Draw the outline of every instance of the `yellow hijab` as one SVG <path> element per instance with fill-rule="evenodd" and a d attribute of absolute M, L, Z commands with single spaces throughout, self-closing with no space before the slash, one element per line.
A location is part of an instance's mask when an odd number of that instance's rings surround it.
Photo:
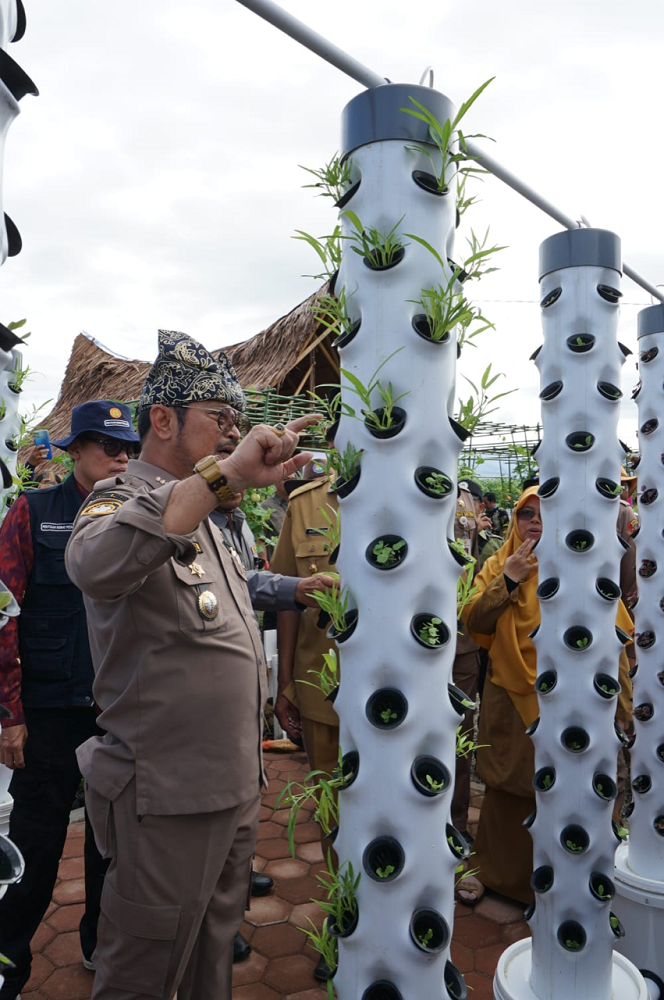
<path fill-rule="evenodd" d="M 537 571 L 518 587 L 515 601 L 511 601 L 499 618 L 494 635 L 485 635 L 468 630 L 473 639 L 482 647 L 491 651 L 492 682 L 506 690 L 526 726 L 530 725 L 538 715 L 538 703 L 534 685 L 537 673 L 536 649 L 528 635 L 540 624 L 540 610 L 537 596 L 538 576 Z M 477 591 L 465 608 L 462 617 L 465 622 L 473 605 L 492 582 L 503 573 L 506 559 L 515 553 L 524 540 L 519 534 L 517 512 L 533 497 L 537 495 L 537 487 L 531 487 L 523 491 L 517 502 L 504 545 L 489 558 L 475 580 Z M 615 624 L 632 635 L 633 624 L 625 607 L 620 600 Z"/>

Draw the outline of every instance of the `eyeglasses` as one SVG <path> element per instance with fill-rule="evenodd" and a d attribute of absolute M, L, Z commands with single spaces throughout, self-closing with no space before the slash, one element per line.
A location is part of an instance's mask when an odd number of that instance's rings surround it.
<path fill-rule="evenodd" d="M 233 407 L 229 405 L 215 409 L 190 405 L 182 405 L 181 408 L 189 408 L 215 414 L 218 426 L 221 431 L 227 432 L 233 427 L 237 428 L 241 436 L 246 435 L 251 428 L 251 423 L 248 417 L 238 411 Z"/>
<path fill-rule="evenodd" d="M 540 511 L 527 507 L 526 507 L 521 509 L 517 512 L 517 516 L 527 521 L 533 520 L 536 517 L 541 521 Z"/>
<path fill-rule="evenodd" d="M 83 440 L 95 443 L 101 446 L 108 457 L 117 457 L 124 451 L 129 459 L 136 458 L 140 453 L 141 448 L 139 443 L 113 439 L 97 437 L 90 435 L 84 435 Z"/>

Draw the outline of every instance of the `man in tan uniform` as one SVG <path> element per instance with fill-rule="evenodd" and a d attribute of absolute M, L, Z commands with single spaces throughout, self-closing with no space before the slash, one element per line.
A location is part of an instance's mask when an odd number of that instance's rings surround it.
<path fill-rule="evenodd" d="M 86 800 L 99 848 L 111 861 L 102 897 L 96 959 L 95 1000 L 170 1000 L 177 989 L 180 1000 L 231 1000 L 232 936 L 242 920 L 256 835 L 261 782 L 261 720 L 266 676 L 261 644 L 241 564 L 228 550 L 207 515 L 250 485 L 265 486 L 283 479 L 307 463 L 307 453 L 291 458 L 308 417 L 277 428 L 256 426 L 238 446 L 245 400 L 234 372 L 223 353 L 218 361 L 187 335 L 160 331 L 160 351 L 139 401 L 139 431 L 143 446 L 141 460 L 130 462 L 126 474 L 99 484 L 78 514 L 66 556 L 68 574 L 84 594 L 96 677 L 93 691 L 106 737 L 89 739 L 78 751 L 79 763 L 86 782 Z"/>

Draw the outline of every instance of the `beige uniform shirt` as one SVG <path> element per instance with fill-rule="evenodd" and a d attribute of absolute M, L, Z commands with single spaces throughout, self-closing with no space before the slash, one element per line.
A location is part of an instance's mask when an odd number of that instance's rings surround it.
<path fill-rule="evenodd" d="M 169 473 L 141 461 L 129 461 L 127 474 L 99 483 L 77 516 L 65 556 L 68 574 L 84 594 L 95 675 L 93 694 L 102 711 L 98 722 L 108 735 L 85 742 L 78 753 L 82 773 L 95 790 L 113 801 L 135 774 L 137 786 L 138 814 L 192 814 L 228 809 L 256 797 L 261 783 L 262 711 L 265 699 L 266 673 L 262 648 L 241 564 L 225 547 L 221 534 L 206 518 L 189 536 L 165 533 L 161 517 L 176 481 Z"/>
<path fill-rule="evenodd" d="M 322 507 L 330 517 L 338 508 L 337 498 L 329 492 L 329 480 L 324 477 L 295 491 L 290 496 L 287 512 L 270 566 L 271 571 L 304 578 L 320 573 L 327 573 L 331 568 L 325 547 L 326 537 L 318 531 L 329 526 L 319 509 Z M 305 681 L 316 684 L 317 678 L 307 672 L 320 670 L 323 665 L 322 655 L 332 648 L 336 650 L 336 644 L 326 637 L 326 629 L 317 628 L 319 609 L 307 608 L 300 616 L 295 654 L 294 681 L 285 692 L 290 701 L 297 706 L 303 717 L 326 725 L 338 726 L 338 718 L 331 703 L 325 700 L 320 689 L 300 682 Z"/>

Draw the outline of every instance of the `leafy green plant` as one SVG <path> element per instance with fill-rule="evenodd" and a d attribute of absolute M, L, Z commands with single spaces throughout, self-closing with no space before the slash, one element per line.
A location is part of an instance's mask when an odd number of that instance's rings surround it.
<path fill-rule="evenodd" d="M 418 306 L 426 318 L 429 334 L 429 339 L 434 342 L 443 341 L 455 327 L 463 323 L 467 328 L 477 314 L 461 290 L 457 286 L 457 279 L 453 274 L 445 286 L 441 285 L 434 285 L 429 288 L 423 288 L 419 300 L 408 300 Z"/>
<path fill-rule="evenodd" d="M 305 170 L 316 178 L 316 183 L 302 185 L 306 188 L 314 188 L 319 190 L 319 196 L 332 198 L 335 202 L 339 201 L 345 192 L 352 185 L 352 161 L 349 157 L 342 162 L 337 152 L 328 163 L 317 169 L 307 167 L 299 165 L 301 169 Z"/>
<path fill-rule="evenodd" d="M 327 510 L 322 507 L 317 508 L 319 512 L 328 525 L 320 531 L 326 536 L 323 545 L 324 550 L 329 554 L 333 553 L 336 548 L 340 545 L 341 535 L 340 510 L 334 508 L 329 504 L 325 504 Z"/>
<path fill-rule="evenodd" d="M 497 409 L 493 404 L 502 398 L 516 391 L 515 389 L 490 395 L 490 390 L 500 377 L 504 377 L 503 373 L 492 374 L 492 364 L 490 363 L 481 375 L 479 386 L 466 376 L 464 377 L 471 387 L 473 391 L 467 400 L 459 399 L 459 410 L 456 421 L 472 434 L 480 422 Z"/>
<path fill-rule="evenodd" d="M 463 844 L 457 842 L 452 835 L 448 835 L 447 841 L 451 848 L 460 856 L 464 854 L 465 849 Z"/>
<path fill-rule="evenodd" d="M 322 957 L 329 970 L 334 973 L 338 964 L 338 939 L 329 933 L 326 920 L 324 920 L 320 932 L 310 917 L 306 917 L 312 929 L 302 927 L 298 928 L 306 935 L 312 948 Z M 326 983 L 328 1000 L 334 1000 L 334 989 L 332 977 Z"/>
<path fill-rule="evenodd" d="M 397 553 L 406 545 L 404 539 L 390 544 L 382 541 L 377 542 L 372 551 L 377 563 L 382 566 L 393 566 L 398 560 Z"/>
<path fill-rule="evenodd" d="M 380 716 L 384 723 L 387 724 L 391 721 L 397 719 L 398 717 L 396 712 L 388 708 L 380 712 Z"/>
<path fill-rule="evenodd" d="M 588 637 L 582 637 L 584 638 L 577 639 L 576 642 L 576 646 L 579 648 L 584 648 L 588 646 L 589 641 Z"/>
<path fill-rule="evenodd" d="M 425 478 L 425 483 L 430 491 L 439 495 L 443 495 L 449 492 L 449 481 L 443 473 L 432 473 Z"/>
<path fill-rule="evenodd" d="M 569 839 L 565 842 L 568 849 L 573 852 L 582 852 L 584 848 L 580 845 L 578 845 L 573 841 Z"/>
<path fill-rule="evenodd" d="M 553 780 L 551 776 L 547 774 L 544 777 L 542 782 L 544 789 L 548 789 L 553 785 Z"/>
<path fill-rule="evenodd" d="M 246 491 L 240 505 L 240 509 L 246 514 L 247 524 L 258 544 L 276 545 L 276 536 L 270 525 L 271 510 L 263 507 L 264 501 L 274 493 L 276 489 L 272 486 L 267 487 L 255 487 Z"/>
<path fill-rule="evenodd" d="M 604 886 L 600 884 L 596 888 L 596 892 L 598 896 L 603 899 L 609 900 L 612 898 L 610 892 L 607 892 Z"/>
<path fill-rule="evenodd" d="M 4 398 L 0 398 L 0 420 L 4 419 L 6 415 L 6 409 L 7 411 L 6 403 Z"/>
<path fill-rule="evenodd" d="M 466 569 L 459 577 L 457 581 L 457 621 L 461 618 L 462 613 L 466 606 L 475 595 L 477 591 L 477 587 L 473 584 L 474 573 L 474 569 L 476 561 L 474 557 L 468 557 L 465 549 L 460 539 L 454 539 L 449 545 L 466 558 Z"/>
<path fill-rule="evenodd" d="M 441 641 L 439 626 L 442 624 L 442 619 L 433 616 L 429 621 L 424 623 L 420 628 L 418 633 L 421 640 L 431 646 L 439 645 Z"/>
<path fill-rule="evenodd" d="M 321 610 L 328 614 L 335 629 L 339 633 L 343 632 L 346 627 L 346 621 L 345 617 L 349 606 L 349 596 L 346 588 L 341 588 L 337 584 L 331 588 L 313 591 L 311 595 L 317 602 Z"/>
<path fill-rule="evenodd" d="M 468 100 L 462 103 L 453 120 L 449 119 L 442 123 L 423 105 L 410 96 L 409 101 L 413 104 L 414 108 L 403 108 L 399 110 L 424 122 L 428 127 L 428 133 L 440 156 L 440 164 L 436 163 L 429 149 L 421 144 L 406 147 L 421 153 L 429 160 L 437 185 L 437 190 L 442 193 L 448 191 L 448 172 L 450 167 L 462 161 L 470 158 L 465 148 L 464 135 L 458 126 L 469 109 L 494 78 L 492 77 L 477 88 Z M 461 151 L 455 152 L 451 148 L 458 139 Z"/>
<path fill-rule="evenodd" d="M 566 939 L 565 942 L 567 948 L 571 950 L 580 949 L 580 942 L 572 939 Z"/>
<path fill-rule="evenodd" d="M 433 791 L 439 791 L 444 788 L 444 781 L 438 781 L 434 779 L 431 775 L 427 774 L 425 775 L 427 784 L 431 789 Z"/>
<path fill-rule="evenodd" d="M 296 230 L 297 235 L 292 238 L 304 241 L 316 252 L 323 266 L 323 271 L 318 274 L 304 276 L 318 280 L 329 280 L 340 267 L 342 255 L 342 242 L 344 238 L 340 227 L 336 226 L 332 234 L 318 238 L 301 230 Z"/>
<path fill-rule="evenodd" d="M 332 647 L 329 652 L 322 654 L 323 662 L 323 667 L 318 671 L 310 669 L 306 672 L 313 675 L 318 678 L 318 683 L 314 683 L 301 679 L 297 679 L 297 683 L 314 687 L 320 690 L 326 698 L 330 694 L 337 688 L 339 683 L 338 664 L 336 652 Z"/>
<path fill-rule="evenodd" d="M 349 333 L 355 322 L 350 316 L 348 309 L 348 301 L 344 285 L 336 295 L 325 295 L 318 297 L 310 307 L 314 315 L 315 320 L 326 329 L 340 335 Z"/>
<path fill-rule="evenodd" d="M 403 215 L 388 233 L 383 233 L 375 227 L 364 227 L 357 215 L 350 208 L 342 213 L 348 218 L 355 231 L 347 237 L 352 243 L 351 249 L 368 261 L 370 267 L 381 268 L 387 267 L 394 263 L 400 251 L 407 246 L 397 232 L 398 228 L 403 220 Z"/>
<path fill-rule="evenodd" d="M 362 455 L 363 449 L 357 449 L 349 442 L 342 453 L 335 448 L 331 449 L 328 455 L 327 464 L 328 470 L 334 470 L 339 478 L 346 482 L 350 481 L 359 469 Z"/>
<path fill-rule="evenodd" d="M 417 936 L 420 943 L 424 947 L 428 947 L 433 937 L 434 933 L 433 928 L 429 928 L 424 932 L 420 932 Z"/>
<path fill-rule="evenodd" d="M 394 865 L 389 864 L 382 868 L 380 867 L 376 869 L 376 873 L 379 877 L 384 879 L 389 877 L 396 870 Z"/>
<path fill-rule="evenodd" d="M 584 441 L 580 442 L 575 442 L 572 446 L 573 448 L 578 449 L 584 448 L 592 444 L 592 437 L 593 436 L 589 435 L 585 437 Z"/>
<path fill-rule="evenodd" d="M 364 419 L 368 426 L 377 430 L 386 430 L 392 427 L 394 423 L 394 408 L 399 401 L 410 393 L 406 392 L 394 397 L 392 383 L 384 384 L 377 378 L 378 374 L 389 360 L 404 348 L 398 348 L 382 361 L 370 378 L 368 385 L 363 384 L 349 369 L 340 368 L 341 373 L 349 384 L 344 388 L 357 395 L 363 405 L 359 417 L 351 406 L 343 400 L 340 405 L 344 414 L 357 419 Z M 371 398 L 374 392 L 378 393 L 382 406 L 374 409 Z M 378 414 L 377 409 L 383 410 Z"/>
<path fill-rule="evenodd" d="M 356 876 L 351 861 L 346 861 L 335 870 L 330 853 L 328 849 L 326 869 L 315 877 L 326 893 L 326 900 L 314 900 L 333 922 L 340 933 L 345 933 L 357 918 L 357 889 L 360 882 L 361 874 Z"/>
<path fill-rule="evenodd" d="M 288 842 L 291 855 L 295 857 L 294 831 L 300 811 L 307 802 L 316 802 L 315 818 L 326 837 L 338 822 L 338 805 L 330 773 L 322 770 L 313 770 L 306 775 L 303 782 L 288 781 L 280 794 L 274 807 L 275 811 L 285 806 L 289 808 L 289 816 L 287 830 Z"/>
<path fill-rule="evenodd" d="M 20 359 L 17 357 L 14 369 L 10 373 L 10 379 L 8 382 L 8 387 L 13 391 L 17 393 L 21 391 L 24 383 L 29 378 L 31 371 L 29 364 L 23 367 Z"/>

